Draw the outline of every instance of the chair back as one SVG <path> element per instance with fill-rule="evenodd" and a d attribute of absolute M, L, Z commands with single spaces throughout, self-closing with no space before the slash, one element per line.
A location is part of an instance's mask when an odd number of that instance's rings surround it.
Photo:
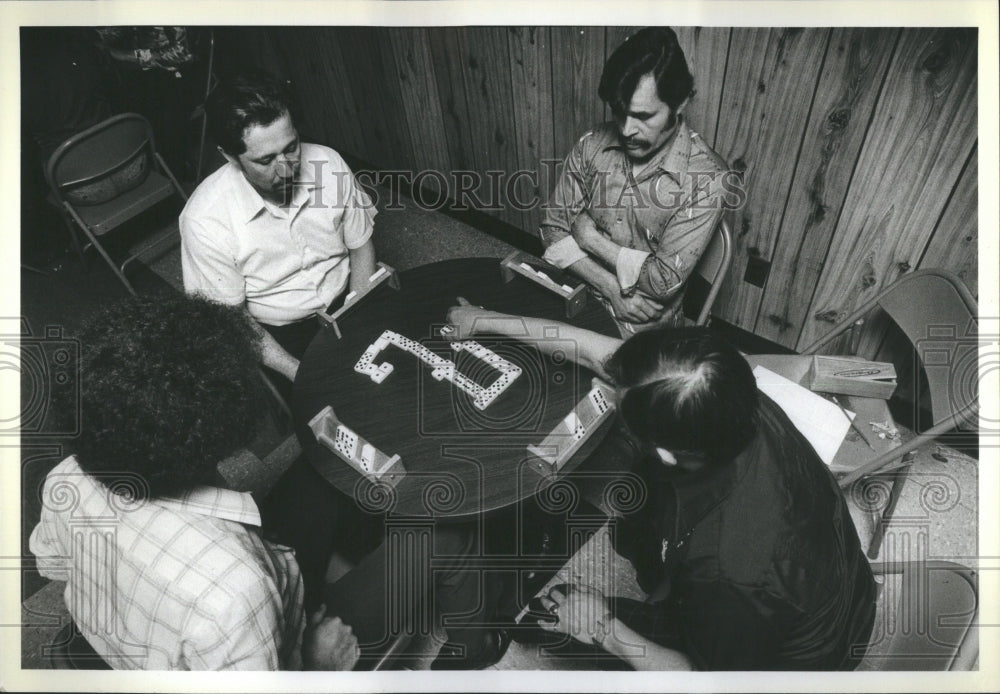
<path fill-rule="evenodd" d="M 57 148 L 50 157 L 45 168 L 46 178 L 57 199 L 79 205 L 94 205 L 106 202 L 141 184 L 148 174 L 154 148 L 152 128 L 143 116 L 132 112 L 114 116 L 70 137 Z"/>
<path fill-rule="evenodd" d="M 921 671 L 971 670 L 978 655 L 978 627 L 976 623 L 978 608 L 978 591 L 976 573 L 967 567 L 951 562 L 934 560 L 878 563 L 872 565 L 873 574 L 884 577 L 882 618 L 876 623 L 868 651 L 859 670 Z M 901 577 L 894 580 L 893 574 Z"/>
<path fill-rule="evenodd" d="M 728 273 L 731 264 L 733 253 L 732 235 L 724 216 L 716 226 L 711 239 L 694 270 L 700 276 L 709 283 L 709 291 L 697 318 L 697 325 L 702 326 L 707 324 L 712 306 Z"/>
<path fill-rule="evenodd" d="M 827 334 L 802 350 L 802 354 L 813 354 L 864 319 L 877 305 L 898 325 L 916 351 L 928 380 L 931 410 L 935 426 L 950 423 L 946 430 L 974 417 L 978 403 L 978 304 L 960 278 L 945 270 L 927 269 L 908 273 L 887 287 L 843 320 Z"/>
<path fill-rule="evenodd" d="M 907 274 L 876 299 L 879 305 L 901 329 L 913 345 L 927 377 L 933 421 L 938 423 L 954 415 L 969 412 L 978 399 L 978 310 L 976 300 L 958 277 L 942 270 L 922 270 Z"/>

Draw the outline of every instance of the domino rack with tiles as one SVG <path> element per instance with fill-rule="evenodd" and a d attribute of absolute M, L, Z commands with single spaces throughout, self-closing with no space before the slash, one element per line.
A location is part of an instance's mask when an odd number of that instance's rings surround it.
<path fill-rule="evenodd" d="M 451 348 L 457 353 L 465 351 L 494 368 L 500 374 L 494 382 L 485 388 L 457 370 L 455 362 L 439 356 L 416 341 L 387 329 L 364 352 L 354 368 L 357 373 L 368 375 L 375 384 L 381 384 L 393 371 L 393 365 L 386 361 L 376 365 L 376 357 L 391 344 L 418 357 L 422 361 L 432 367 L 431 375 L 436 381 L 447 380 L 472 397 L 474 406 L 483 411 L 521 375 L 522 369 L 473 340 L 451 342 Z"/>
<path fill-rule="evenodd" d="M 558 472 L 614 412 L 615 408 L 614 400 L 615 394 L 611 387 L 599 379 L 595 378 L 591 390 L 574 407 L 564 419 L 559 422 L 540 444 L 529 444 L 526 449 L 532 456 L 530 464 L 544 474 L 552 475 Z"/>
<path fill-rule="evenodd" d="M 567 317 L 573 317 L 583 309 L 586 303 L 586 285 L 580 282 L 574 287 L 552 278 L 555 273 L 561 273 L 558 269 L 531 255 L 520 251 L 515 251 L 506 257 L 501 263 L 501 270 L 504 282 L 510 282 L 516 275 L 520 275 L 533 282 L 555 293 L 564 299 Z"/>
<path fill-rule="evenodd" d="M 319 443 L 327 448 L 371 481 L 384 483 L 395 487 L 405 475 L 405 470 L 399 454 L 389 456 L 337 419 L 332 406 L 327 406 L 309 421 L 309 426 Z"/>
<path fill-rule="evenodd" d="M 341 319 L 363 299 L 381 285 L 386 283 L 394 289 L 399 290 L 400 286 L 399 280 L 395 269 L 384 263 L 378 262 L 376 271 L 370 276 L 368 286 L 359 293 L 352 291 L 347 294 L 343 305 L 331 314 L 328 314 L 324 311 L 319 311 L 315 314 L 320 323 L 324 327 L 332 328 L 339 339 L 343 336 L 338 321 Z"/>

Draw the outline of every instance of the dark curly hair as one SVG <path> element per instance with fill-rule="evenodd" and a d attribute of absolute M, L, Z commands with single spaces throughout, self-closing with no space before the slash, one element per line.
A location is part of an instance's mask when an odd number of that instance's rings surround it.
<path fill-rule="evenodd" d="M 624 343 L 608 360 L 606 371 L 620 389 L 619 408 L 625 426 L 642 442 L 663 448 L 675 454 L 693 455 L 716 463 L 726 463 L 742 450 L 756 434 L 758 397 L 756 382 L 748 364 L 735 348 L 704 328 L 663 328 L 637 334 Z"/>
<path fill-rule="evenodd" d="M 295 116 L 292 93 L 288 83 L 264 71 L 251 71 L 234 76 L 220 83 L 209 96 L 206 106 L 208 127 L 213 139 L 224 152 L 233 156 L 237 156 L 247 151 L 243 136 L 246 129 L 255 125 L 268 126 L 286 113 Z"/>
<path fill-rule="evenodd" d="M 598 89 L 600 98 L 605 101 L 616 116 L 626 113 L 640 78 L 652 72 L 656 85 L 659 98 L 675 111 L 688 97 L 693 96 L 693 79 L 674 31 L 667 27 L 648 27 L 633 34 L 615 50 L 605 63 Z"/>
<path fill-rule="evenodd" d="M 104 308 L 88 318 L 80 334 L 81 354 L 81 433 L 75 446 L 80 467 L 114 490 L 118 481 L 135 491 L 135 497 L 173 496 L 216 480 L 216 464 L 252 439 L 259 423 L 264 391 L 259 369 L 260 339 L 243 310 L 199 298 L 176 295 L 164 297 L 128 299 Z M 144 484 L 129 484 L 139 476 Z"/>

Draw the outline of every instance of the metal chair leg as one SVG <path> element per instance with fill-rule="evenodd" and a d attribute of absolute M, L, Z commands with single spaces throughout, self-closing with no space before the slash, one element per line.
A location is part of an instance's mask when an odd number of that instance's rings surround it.
<path fill-rule="evenodd" d="M 879 554 L 885 533 L 902 493 L 905 482 L 910 468 L 908 464 L 885 475 L 891 476 L 893 481 L 886 504 L 881 513 L 876 513 L 873 534 L 867 552 L 868 559 L 875 559 Z M 904 459 L 911 461 L 914 457 L 911 451 Z"/>
<path fill-rule="evenodd" d="M 67 213 L 65 209 L 60 209 L 60 214 L 66 227 L 70 237 L 72 245 L 80 262 L 82 268 L 86 271 L 86 259 L 84 254 L 84 250 L 80 243 L 78 232 L 72 217 Z"/>
<path fill-rule="evenodd" d="M 108 266 L 121 282 L 132 296 L 138 296 L 136 291 L 103 247 L 97 240 L 96 236 L 91 231 L 75 212 L 74 210 L 70 209 L 71 216 L 83 230 L 92 244 L 103 258 Z"/>

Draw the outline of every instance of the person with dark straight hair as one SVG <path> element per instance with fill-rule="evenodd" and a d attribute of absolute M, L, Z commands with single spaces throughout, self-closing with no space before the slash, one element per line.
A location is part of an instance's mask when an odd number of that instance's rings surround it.
<path fill-rule="evenodd" d="M 645 75 L 651 75 L 656 88 L 657 96 L 675 113 L 694 93 L 694 81 L 674 31 L 666 27 L 649 27 L 634 34 L 616 49 L 606 62 L 599 86 L 599 95 L 616 116 L 627 112 L 629 103 L 639 81 Z"/>
<path fill-rule="evenodd" d="M 728 166 L 686 123 L 683 112 L 694 91 L 694 81 L 675 33 L 668 27 L 649 27 L 635 33 L 617 48 L 607 60 L 600 81 L 599 96 L 608 105 L 615 120 L 599 125 L 582 137 L 565 160 L 555 191 L 546 207 L 540 230 L 546 260 L 584 280 L 613 314 L 623 337 L 662 325 L 677 325 L 680 321 L 685 282 L 697 264 L 723 214 Z"/>
<path fill-rule="evenodd" d="M 281 375 L 277 387 L 288 397 L 301 357 L 318 328 L 314 313 L 326 310 L 334 300 L 350 291 L 363 291 L 376 268 L 372 237 L 375 208 L 341 156 L 329 147 L 302 142 L 295 124 L 292 94 L 288 82 L 261 71 L 243 73 L 222 81 L 209 97 L 206 108 L 209 129 L 226 163 L 200 183 L 180 215 L 184 291 L 243 308 L 261 328 L 263 365 Z"/>
<path fill-rule="evenodd" d="M 553 321 L 495 313 L 461 300 L 448 313 L 452 340 L 488 333 L 531 341 L 542 353 L 564 352 L 567 340 L 577 345 L 571 357 L 615 386 L 619 424 L 576 471 L 564 478 L 580 485 L 581 496 L 598 504 L 603 495 L 586 484 L 610 469 L 621 469 L 623 461 L 610 462 L 610 456 L 623 456 L 645 483 L 644 500 L 639 509 L 611 522 L 616 550 L 632 562 L 640 586 L 650 595 L 646 602 L 605 595 L 591 586 L 576 584 L 553 587 L 539 601 L 552 617 L 539 625 L 620 657 L 635 669 L 772 670 L 842 670 L 855 668 L 865 652 L 875 619 L 875 584 L 844 499 L 833 476 L 782 410 L 757 388 L 751 368 L 736 349 L 705 328 L 657 328 L 623 341 Z"/>

